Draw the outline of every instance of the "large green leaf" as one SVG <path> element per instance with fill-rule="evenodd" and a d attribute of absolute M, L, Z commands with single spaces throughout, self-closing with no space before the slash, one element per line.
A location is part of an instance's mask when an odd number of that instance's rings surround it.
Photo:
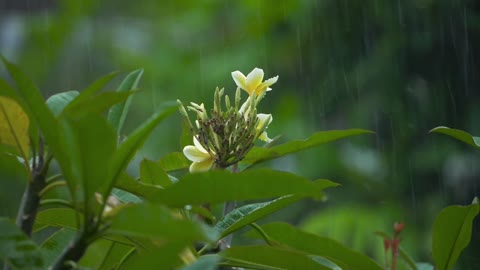
<path fill-rule="evenodd" d="M 138 252 L 129 257 L 121 266 L 119 269 L 125 270 L 150 269 L 175 269 L 173 268 L 181 262 L 179 257 L 182 251 L 186 248 L 187 244 L 182 242 L 173 242 L 152 250 L 147 251 L 142 253 Z"/>
<path fill-rule="evenodd" d="M 79 95 L 79 91 L 68 91 L 66 92 L 59 93 L 53 95 L 47 99 L 46 103 L 55 116 L 58 116 L 70 102 L 71 102 Z"/>
<path fill-rule="evenodd" d="M 140 179 L 144 182 L 153 185 L 160 185 L 158 186 L 166 187 L 172 184 L 171 180 L 167 174 L 161 167 L 157 162 L 151 161 L 147 159 L 145 159 L 141 161 L 140 166 Z"/>
<path fill-rule="evenodd" d="M 470 206 L 450 206 L 443 209 L 436 218 L 433 229 L 432 252 L 433 259 L 438 270 L 451 270 L 463 250 L 470 242 L 472 230 L 472 222 L 479 212 L 480 206 L 477 197 Z"/>
<path fill-rule="evenodd" d="M 37 229 L 38 228 L 42 228 L 46 226 L 51 227 L 62 227 L 73 230 L 78 230 L 80 225 L 77 225 L 76 216 L 77 214 L 75 210 L 68 208 L 51 208 L 46 210 L 45 210 L 38 213 L 35 225 Z M 131 240 L 123 237 L 111 235 L 108 235 L 103 237 L 103 238 L 119 243 L 131 246 L 135 245 Z M 82 222 L 82 216 L 80 216 L 80 222 Z"/>
<path fill-rule="evenodd" d="M 233 266 L 243 267 L 251 269 L 280 270 L 289 270 L 293 269 L 312 270 L 316 269 L 321 270 L 328 270 L 332 269 L 318 263 L 313 259 L 302 253 L 291 250 L 268 246 L 259 245 L 257 246 L 235 246 L 225 250 L 219 254 L 226 260 L 228 265 Z"/>
<path fill-rule="evenodd" d="M 470 145 L 477 149 L 480 149 L 480 137 L 476 137 L 462 130 L 454 129 L 442 126 L 433 129 L 429 132 L 433 132 L 443 134 L 451 137 Z"/>
<path fill-rule="evenodd" d="M 110 108 L 117 103 L 125 101 L 130 95 L 135 92 L 107 92 L 101 93 L 97 95 L 89 97 L 79 102 L 75 102 L 75 104 L 70 106 L 76 99 L 69 104 L 64 110 L 64 113 L 68 113 L 69 115 L 79 117 L 86 114 L 95 113 L 101 113 L 105 111 Z"/>
<path fill-rule="evenodd" d="M 165 109 L 155 114 L 151 117 L 131 134 L 119 147 L 113 158 L 112 163 L 112 179 L 114 179 L 113 185 L 117 179 L 125 169 L 128 164 L 135 154 L 140 148 L 143 144 L 149 135 L 157 125 L 167 117 L 176 111 L 176 106 L 170 106 Z M 133 192 L 131 193 L 139 195 Z M 126 190 L 130 192 L 130 190 Z M 103 194 L 104 196 L 107 194 Z"/>
<path fill-rule="evenodd" d="M 116 243 L 112 242 L 105 257 L 103 258 L 99 268 L 99 270 L 106 270 L 117 269 L 116 267 L 118 266 L 121 261 L 122 258 L 131 250 L 131 246 L 124 245 L 119 243 Z"/>
<path fill-rule="evenodd" d="M 111 164 L 110 163 L 116 148 L 116 135 L 113 129 L 101 115 L 94 114 L 90 114 L 83 117 L 74 119 L 62 118 L 61 125 L 64 132 L 66 147 L 69 156 L 72 163 L 72 172 L 75 172 L 71 178 L 66 178 L 75 202 L 84 204 L 83 211 L 87 217 L 92 217 L 100 212 L 100 205 L 96 200 L 95 193 L 106 194 L 109 190 L 112 180 L 109 170 Z"/>
<path fill-rule="evenodd" d="M 321 198 L 323 189 L 339 185 L 329 180 L 318 180 L 313 182 L 305 178 L 291 173 L 276 171 L 265 169 L 258 170 L 250 170 L 238 173 L 233 173 L 226 171 L 212 171 L 204 173 L 188 174 L 183 177 L 176 183 L 163 190 L 156 190 L 151 198 L 146 199 L 157 202 L 176 207 L 181 207 L 187 205 L 196 205 L 206 203 L 216 203 L 237 200 L 245 200 L 262 199 L 294 194 Z"/>
<path fill-rule="evenodd" d="M 167 172 L 182 169 L 188 168 L 190 164 L 189 165 L 189 161 L 186 158 L 183 153 L 179 152 L 172 152 L 159 159 L 158 162 L 162 169 Z"/>
<path fill-rule="evenodd" d="M 121 173 L 116 182 L 114 187 L 116 187 L 140 197 L 146 198 L 146 199 L 155 197 L 157 191 L 162 189 L 161 187 L 144 183 L 136 180 L 132 177 L 125 173 Z"/>
<path fill-rule="evenodd" d="M 288 224 L 278 222 L 280 223 L 272 223 L 261 226 L 262 230 L 275 242 L 293 249 L 326 258 L 334 262 L 348 266 L 348 268 L 343 270 L 381 270 L 382 268 L 374 261 L 368 257 L 358 252 L 353 250 L 334 240 L 326 237 L 323 237 L 300 230 Z"/>
<path fill-rule="evenodd" d="M 220 237 L 222 238 L 266 216 L 299 200 L 303 198 L 303 196 L 295 195 L 288 195 L 267 202 L 250 204 L 242 206 L 232 211 L 223 217 L 214 227 L 220 232 Z"/>
<path fill-rule="evenodd" d="M 119 211 L 111 220 L 111 225 L 106 233 L 109 234 L 152 239 L 156 239 L 171 242 L 193 243 L 193 241 L 202 240 L 211 241 L 215 239 L 217 235 L 213 230 L 193 221 L 181 218 L 166 207 L 145 203 L 127 206 Z"/>
<path fill-rule="evenodd" d="M 39 224 L 46 225 L 54 227 L 64 227 L 75 230 L 79 229 L 79 224 L 77 224 L 76 214 L 75 210 L 68 208 L 51 208 L 46 210 L 40 211 L 37 215 L 36 221 L 36 225 Z"/>
<path fill-rule="evenodd" d="M 341 130 L 321 131 L 316 133 L 304 140 L 295 140 L 276 146 L 269 148 L 255 147 L 250 151 L 242 162 L 243 164 L 252 165 L 262 162 L 277 158 L 306 149 L 318 146 L 327 143 L 341 139 L 362 134 L 374 133 L 370 131 L 359 129 L 351 129 L 347 130 Z"/>
<path fill-rule="evenodd" d="M 98 79 L 88 86 L 88 87 L 81 91 L 79 95 L 73 101 L 69 103 L 65 109 L 68 110 L 72 107 L 76 107 L 78 103 L 82 103 L 89 99 L 103 89 L 118 73 L 119 72 L 114 72 L 109 74 L 108 74 Z"/>
<path fill-rule="evenodd" d="M 132 97 L 130 95 L 124 102 L 114 105 L 109 111 L 108 116 L 108 120 L 113 127 L 114 127 L 118 134 L 120 134 L 122 128 L 127 114 L 128 112 Z M 138 69 L 128 74 L 117 89 L 117 92 L 121 92 L 133 90 L 137 88 L 138 84 L 143 73 L 143 69 Z"/>
<path fill-rule="evenodd" d="M 26 162 L 29 158 L 30 143 L 29 134 L 29 118 L 22 108 L 15 100 L 6 97 L 0 96 L 0 144 L 6 144 L 14 147 Z"/>
<path fill-rule="evenodd" d="M 0 218 L 0 258 L 16 269 L 45 269 L 45 263 L 41 251 L 34 242 L 27 237 L 13 222 L 5 218 Z"/>

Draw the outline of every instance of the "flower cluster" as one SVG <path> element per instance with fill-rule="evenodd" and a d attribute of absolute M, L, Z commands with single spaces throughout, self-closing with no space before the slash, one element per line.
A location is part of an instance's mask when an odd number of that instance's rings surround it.
<path fill-rule="evenodd" d="M 214 105 L 209 114 L 203 103 L 199 104 L 191 102 L 187 109 L 196 113 L 197 119 L 192 123 L 185 108 L 182 103 L 178 101 L 180 110 L 193 134 L 193 145 L 186 146 L 183 150 L 184 155 L 193 162 L 190 167 L 190 172 L 196 172 L 207 171 L 213 167 L 224 168 L 237 163 L 242 160 L 258 139 L 268 142 L 272 141 L 265 132 L 272 119 L 271 114 L 257 114 L 257 105 L 267 92 L 271 90 L 270 86 L 278 80 L 278 76 L 263 81 L 264 74 L 262 69 L 256 68 L 246 76 L 239 71 L 232 72 L 232 77 L 238 86 L 233 104 L 228 95 L 224 95 L 224 89 L 216 89 L 214 95 Z M 250 95 L 241 106 L 241 90 L 245 91 Z"/>

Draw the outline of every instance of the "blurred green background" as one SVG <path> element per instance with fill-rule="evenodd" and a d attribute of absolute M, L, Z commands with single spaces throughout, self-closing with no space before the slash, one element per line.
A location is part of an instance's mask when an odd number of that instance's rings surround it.
<path fill-rule="evenodd" d="M 283 219 L 316 233 L 333 237 L 357 249 L 383 260 L 382 241 L 372 233 L 377 230 L 391 232 L 393 221 L 404 221 L 406 225 L 402 244 L 418 261 L 430 261 L 431 227 L 435 217 L 442 208 L 451 204 L 468 204 L 480 192 L 480 153 L 446 137 L 427 133 L 432 128 L 441 125 L 467 130 L 473 134 L 480 134 L 480 94 L 479 90 L 480 2 L 472 0 L 388 0 L 225 1 L 201 0 L 168 1 L 140 0 L 136 1 L 114 0 L 52 1 L 0 0 L 0 53 L 23 68 L 40 87 L 46 97 L 66 90 L 81 90 L 95 79 L 114 70 L 121 71 L 123 75 L 132 70 L 143 67 L 145 71 L 126 124 L 126 132 L 132 130 L 164 102 L 178 99 L 210 104 L 215 86 L 223 87 L 232 96 L 236 87 L 229 73 L 237 69 L 246 74 L 256 67 L 263 68 L 267 78 L 279 75 L 279 80 L 261 103 L 261 112 L 272 113 L 274 121 L 269 128 L 269 136 L 282 135 L 280 141 L 305 138 L 317 130 L 363 128 L 375 131 L 375 135 L 350 139 L 277 160 L 267 165 L 275 169 L 293 171 L 312 179 L 325 178 L 337 181 L 343 185 L 330 193 L 327 203 L 305 201 L 277 214 L 273 219 Z M 181 118 L 177 114 L 157 129 L 138 158 L 156 159 L 171 151 L 180 151 Z M 14 217 L 25 180 L 15 167 L 0 160 L 0 214 Z M 458 269 L 480 269 L 480 228 L 476 220 L 472 243 L 460 259 Z M 109 86 L 114 90 L 121 77 Z M 2 66 L 1 77 L 8 78 Z"/>

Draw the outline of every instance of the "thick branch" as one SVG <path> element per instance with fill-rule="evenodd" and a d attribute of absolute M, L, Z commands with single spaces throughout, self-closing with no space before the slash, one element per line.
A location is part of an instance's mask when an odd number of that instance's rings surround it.
<path fill-rule="evenodd" d="M 73 268 L 72 265 L 69 265 L 68 262 L 72 262 L 76 263 L 82 258 L 86 251 L 88 247 L 88 242 L 87 238 L 89 238 L 84 234 L 79 234 L 77 238 L 75 238 L 57 259 L 55 263 L 51 269 L 54 270 L 68 270 Z"/>
<path fill-rule="evenodd" d="M 23 195 L 17 216 L 16 224 L 24 233 L 30 237 L 32 232 L 33 225 L 37 214 L 40 200 L 40 191 L 44 188 L 46 184 L 45 177 L 46 170 L 38 171 L 34 169 L 32 180 L 27 184 L 26 189 Z"/>

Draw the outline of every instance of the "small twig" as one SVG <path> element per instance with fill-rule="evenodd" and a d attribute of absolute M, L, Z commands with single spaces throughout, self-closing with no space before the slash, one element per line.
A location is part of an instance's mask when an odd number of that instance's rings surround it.
<path fill-rule="evenodd" d="M 46 193 L 54 188 L 59 186 L 63 186 L 67 185 L 67 182 L 65 181 L 56 181 L 52 182 L 48 182 L 48 184 L 40 191 L 39 196 L 41 197 L 46 194 Z"/>
<path fill-rule="evenodd" d="M 61 199 L 45 199 L 40 201 L 39 206 L 43 206 L 52 205 L 62 205 L 73 209 L 74 207 L 69 201 Z"/>

